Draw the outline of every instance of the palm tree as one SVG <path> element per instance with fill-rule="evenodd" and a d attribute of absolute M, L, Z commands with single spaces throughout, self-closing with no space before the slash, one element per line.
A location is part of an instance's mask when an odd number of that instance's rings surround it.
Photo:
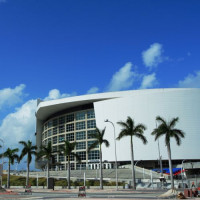
<path fill-rule="evenodd" d="M 95 141 L 94 142 L 88 149 L 88 152 L 92 149 L 96 148 L 99 144 L 99 149 L 100 165 L 100 189 L 103 189 L 103 176 L 102 161 L 102 144 L 105 144 L 106 147 L 109 147 L 110 144 L 109 144 L 108 140 L 104 139 L 105 129 L 107 128 L 105 128 L 102 130 L 101 130 L 97 128 L 96 129 L 96 130 L 94 134 L 92 134 L 92 137 L 97 140 Z"/>
<path fill-rule="evenodd" d="M 69 143 L 71 142 L 67 141 L 64 141 L 64 146 L 63 144 L 60 148 L 60 152 L 62 155 L 63 153 L 66 158 L 67 163 L 68 162 L 67 166 L 68 168 L 68 189 L 70 189 L 70 156 L 75 156 L 79 162 L 80 158 L 77 153 L 73 152 L 74 148 L 75 150 L 76 142 Z"/>
<path fill-rule="evenodd" d="M 121 122 L 117 122 L 122 128 L 120 134 L 119 132 L 119 136 L 116 138 L 119 140 L 124 137 L 129 136 L 130 136 L 130 144 L 131 156 L 132 174 L 133 189 L 136 189 L 135 177 L 134 160 L 133 140 L 133 136 L 134 136 L 142 140 L 143 144 L 145 144 L 147 143 L 147 139 L 146 138 L 143 134 L 146 129 L 145 125 L 143 124 L 139 124 L 135 125 L 135 123 L 133 119 L 129 116 L 128 117 L 126 121 L 127 122 L 119 121 Z"/>
<path fill-rule="evenodd" d="M 7 182 L 7 188 L 10 188 L 10 167 L 11 163 L 13 165 L 15 160 L 17 160 L 19 163 L 19 157 L 16 153 L 20 150 L 17 148 L 13 149 L 7 148 L 7 149 L 4 153 L 0 154 L 0 158 L 4 157 L 8 158 L 8 167 Z"/>
<path fill-rule="evenodd" d="M 20 156 L 20 160 L 22 160 L 22 159 L 26 154 L 27 156 L 27 173 L 26 182 L 26 186 L 30 185 L 29 184 L 29 167 L 32 160 L 32 155 L 36 155 L 36 151 L 37 147 L 38 146 L 32 145 L 32 143 L 29 139 L 28 142 L 22 141 L 18 142 L 23 145 L 23 148 Z"/>
<path fill-rule="evenodd" d="M 36 160 L 44 159 L 46 160 L 47 172 L 47 187 L 48 189 L 48 185 L 49 173 L 50 163 L 52 163 L 53 159 L 53 151 L 51 142 L 48 142 L 47 147 L 46 145 L 42 145 L 40 148 L 40 150 L 37 154 L 37 156 Z"/>
<path fill-rule="evenodd" d="M 170 173 L 171 181 L 171 188 L 174 189 L 173 171 L 172 170 L 171 152 L 170 141 L 171 138 L 175 138 L 177 145 L 180 145 L 181 143 L 181 138 L 184 138 L 185 133 L 181 130 L 180 129 L 176 129 L 175 126 L 179 119 L 178 117 L 176 118 L 174 118 L 167 122 L 167 121 L 159 116 L 157 116 L 156 119 L 159 123 L 159 126 L 153 130 L 152 135 L 155 135 L 155 142 L 159 137 L 164 136 L 165 136 L 165 143 L 167 147 L 168 156 L 169 162 Z"/>

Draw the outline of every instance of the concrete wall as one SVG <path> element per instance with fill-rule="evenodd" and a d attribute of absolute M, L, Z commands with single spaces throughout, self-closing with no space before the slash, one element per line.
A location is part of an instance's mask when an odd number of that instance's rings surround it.
<path fill-rule="evenodd" d="M 200 122 L 199 118 L 200 114 L 200 89 L 161 89 L 159 90 L 143 90 L 135 91 L 127 97 L 118 98 L 94 103 L 96 119 L 98 128 L 103 129 L 106 125 L 106 133 L 105 137 L 110 141 L 110 148 L 103 148 L 103 160 L 115 161 L 114 152 L 114 129 L 110 123 L 105 123 L 104 120 L 108 119 L 114 123 L 116 131 L 116 138 L 120 131 L 120 127 L 117 122 L 123 120 L 126 120 L 128 115 L 134 119 L 136 123 L 144 123 L 147 127 L 145 134 L 148 140 L 148 144 L 144 146 L 138 138 L 134 138 L 134 144 L 135 160 L 158 160 L 158 146 L 151 134 L 152 130 L 156 127 L 155 117 L 159 115 L 167 120 L 175 117 L 179 117 L 179 121 L 176 127 L 182 129 L 185 133 L 185 139 L 182 140 L 181 146 L 177 146 L 174 139 L 171 141 L 172 159 L 200 159 L 198 150 L 200 135 L 199 131 L 200 129 Z M 130 160 L 130 138 L 124 138 L 117 142 L 117 154 L 118 160 Z M 164 137 L 159 140 L 160 144 L 161 154 L 163 159 L 168 159 L 166 147 L 164 143 Z"/>

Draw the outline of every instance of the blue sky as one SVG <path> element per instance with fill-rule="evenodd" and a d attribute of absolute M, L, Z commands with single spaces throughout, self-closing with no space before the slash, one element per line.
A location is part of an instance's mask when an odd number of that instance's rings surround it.
<path fill-rule="evenodd" d="M 91 93 L 137 89 L 183 87 L 200 88 L 200 63 L 199 59 L 200 45 L 200 0 L 194 0 L 77 0 L 0 0 L 0 90 L 0 136 L 5 142 L 6 147 L 18 147 L 17 141 L 31 139 L 34 143 L 36 98 L 47 100 Z"/>

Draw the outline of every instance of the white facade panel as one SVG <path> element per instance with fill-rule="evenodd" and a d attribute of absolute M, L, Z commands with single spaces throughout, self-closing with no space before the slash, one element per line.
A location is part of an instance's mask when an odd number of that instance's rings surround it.
<path fill-rule="evenodd" d="M 128 116 L 132 117 L 136 123 L 143 123 L 147 126 L 147 130 L 145 131 L 145 135 L 148 141 L 148 145 L 143 145 L 141 141 L 137 138 L 134 138 L 134 146 L 135 160 L 158 160 L 158 144 L 154 140 L 154 136 L 151 135 L 152 130 L 156 127 L 155 117 L 159 115 L 167 120 L 175 117 L 179 117 L 179 121 L 176 127 L 182 129 L 185 133 L 185 137 L 182 141 L 181 146 L 177 146 L 173 138 L 171 147 L 172 153 L 172 159 L 200 159 L 198 148 L 200 137 L 199 129 L 200 130 L 200 89 L 161 89 L 159 90 L 144 90 L 134 91 L 126 97 L 124 97 L 97 102 L 94 103 L 96 117 L 97 127 L 103 129 L 106 125 L 106 137 L 110 143 L 110 148 L 103 148 L 103 160 L 114 161 L 114 135 L 113 137 L 114 129 L 110 123 L 105 123 L 104 120 L 108 119 L 114 123 L 116 131 L 116 135 L 117 137 L 120 131 L 120 126 L 116 123 L 119 121 L 125 121 Z M 130 160 L 130 138 L 124 138 L 117 142 L 117 156 L 119 161 L 123 161 Z M 160 144 L 161 154 L 163 159 L 168 159 L 166 147 L 164 143 L 164 137 L 159 140 Z"/>

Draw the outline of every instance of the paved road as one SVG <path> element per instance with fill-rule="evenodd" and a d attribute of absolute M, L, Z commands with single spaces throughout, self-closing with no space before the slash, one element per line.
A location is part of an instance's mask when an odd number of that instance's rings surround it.
<path fill-rule="evenodd" d="M 37 200 L 44 199 L 53 199 L 57 200 L 70 199 L 88 199 L 92 200 L 99 199 L 103 200 L 114 199 L 119 199 L 123 200 L 132 199 L 140 199 L 138 200 L 147 199 L 160 199 L 157 197 L 167 191 L 165 190 L 139 190 L 135 191 L 129 190 L 124 190 L 116 191 L 111 189 L 99 190 L 90 190 L 90 189 L 86 191 L 86 198 L 78 198 L 78 190 L 58 190 L 54 191 L 50 190 L 36 190 L 38 189 L 33 190 L 32 194 L 26 195 L 22 194 L 23 191 L 24 193 L 24 189 L 9 189 L 12 190 L 12 193 L 8 195 L 2 194 L 0 196 L 0 200 L 3 199 L 7 200 L 8 199 L 20 199 L 24 200 L 39 199 Z"/>

